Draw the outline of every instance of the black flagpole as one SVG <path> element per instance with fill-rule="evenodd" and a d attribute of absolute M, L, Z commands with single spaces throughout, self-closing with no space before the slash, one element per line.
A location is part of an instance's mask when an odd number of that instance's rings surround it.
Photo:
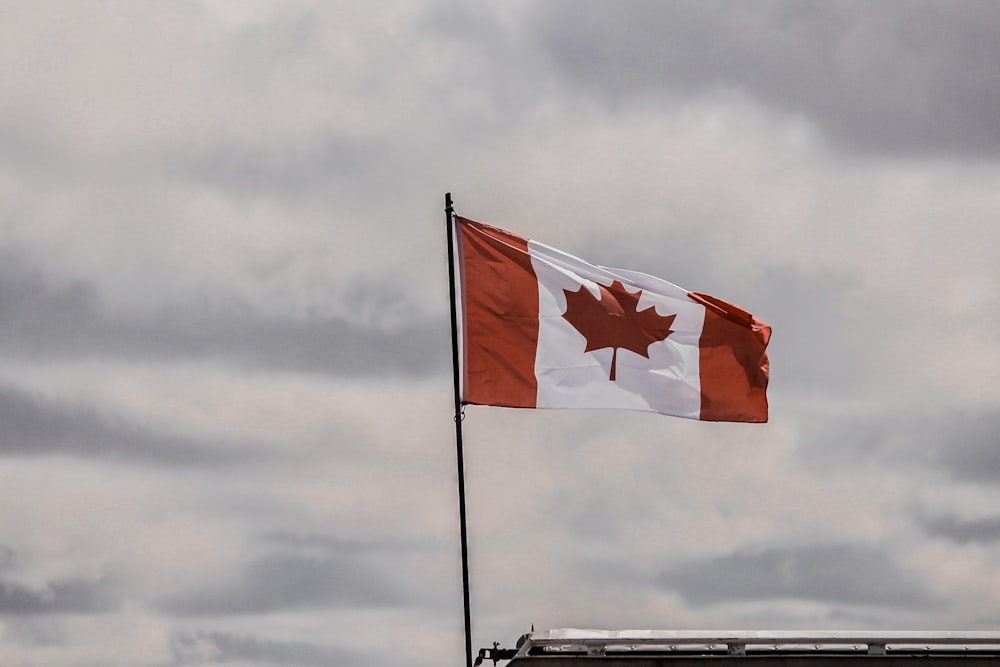
<path fill-rule="evenodd" d="M 463 585 L 466 661 L 467 667 L 473 667 L 471 628 L 470 597 L 468 553 L 468 543 L 466 519 L 463 446 L 462 441 L 462 407 L 460 383 L 459 351 L 455 270 L 453 227 L 454 212 L 451 193 L 445 193 L 445 208 L 447 228 L 449 278 L 454 395 L 457 463 Z"/>

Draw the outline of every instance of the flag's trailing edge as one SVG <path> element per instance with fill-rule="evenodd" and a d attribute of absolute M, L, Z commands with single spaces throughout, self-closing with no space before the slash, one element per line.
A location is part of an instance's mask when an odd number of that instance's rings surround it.
<path fill-rule="evenodd" d="M 462 399 L 463 403 L 525 408 L 615 408 L 640 410 L 709 421 L 767 422 L 768 414 L 766 392 L 770 370 L 766 350 L 772 328 L 747 311 L 714 297 L 687 291 L 664 280 L 638 272 L 596 266 L 561 251 L 498 228 L 455 216 L 461 295 L 462 364 Z"/>

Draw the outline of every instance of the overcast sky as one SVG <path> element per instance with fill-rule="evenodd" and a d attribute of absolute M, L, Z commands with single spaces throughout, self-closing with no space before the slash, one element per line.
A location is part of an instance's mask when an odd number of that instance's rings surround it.
<path fill-rule="evenodd" d="M 995 629 L 1000 623 L 1000 249 L 1000 5 L 992 0 L 678 1 L 312 2 L 308 1 L 24 2 L 0 1 L 0 660 L 23 665 L 444 665 L 464 660 L 443 196 L 450 190 L 461 215 L 506 228 L 604 265 L 640 270 L 741 305 L 772 325 L 770 424 L 711 424 L 631 412 L 531 411 L 469 407 L 465 421 L 474 646 L 511 645 L 527 629 Z"/>

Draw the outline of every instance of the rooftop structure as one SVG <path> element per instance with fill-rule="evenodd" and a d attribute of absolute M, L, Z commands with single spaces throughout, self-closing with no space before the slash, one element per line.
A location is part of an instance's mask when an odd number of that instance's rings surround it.
<path fill-rule="evenodd" d="M 863 631 L 612 631 L 561 629 L 528 633 L 520 638 L 515 649 L 483 649 L 477 662 L 509 660 L 509 667 L 711 667 L 721 664 L 735 667 L 734 662 L 749 661 L 756 667 L 789 667 L 802 664 L 808 667 L 845 667 L 849 665 L 880 667 L 916 661 L 919 667 L 951 667 L 960 662 L 962 667 L 1000 666 L 1000 632 Z"/>

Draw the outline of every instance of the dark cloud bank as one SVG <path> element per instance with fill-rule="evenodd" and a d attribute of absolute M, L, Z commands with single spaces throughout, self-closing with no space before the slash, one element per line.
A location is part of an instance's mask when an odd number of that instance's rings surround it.
<path fill-rule="evenodd" d="M 121 596 L 118 587 L 110 578 L 91 580 L 80 578 L 68 578 L 50 581 L 43 588 L 34 588 L 7 581 L 0 580 L 0 614 L 19 615 L 62 614 L 97 614 L 115 611 L 120 606 Z"/>
<path fill-rule="evenodd" d="M 995 120 L 1000 103 L 1000 88 L 995 83 L 995 64 L 1000 61 L 1000 4 L 986 0 L 951 3 L 928 0 L 863 1 L 779 0 L 749 3 L 731 0 L 638 1 L 629 3 L 628 12 L 612 2 L 560 0 L 537 5 L 532 39 L 570 80 L 617 106 L 626 97 L 645 95 L 686 97 L 724 92 L 743 94 L 767 106 L 808 118 L 832 138 L 854 150 L 995 157 L 1000 153 L 1000 127 Z"/>
<path fill-rule="evenodd" d="M 779 547 L 740 551 L 683 565 L 666 571 L 660 577 L 660 585 L 678 593 L 692 605 L 705 605 L 731 602 L 791 599 L 851 605 L 886 605 L 895 606 L 916 605 L 928 602 L 929 597 L 919 584 L 907 577 L 886 553 L 878 549 L 846 544 L 828 544 L 793 548 Z"/>
<path fill-rule="evenodd" d="M 313 643 L 267 640 L 250 635 L 208 631 L 193 632 L 178 632 L 170 640 L 175 665 L 199 665 L 209 663 L 247 662 L 257 664 L 296 665 L 306 667 L 345 664 L 371 664 L 369 656 L 362 656 L 339 648 Z"/>
<path fill-rule="evenodd" d="M 429 375 L 448 371 L 448 316 L 410 318 L 392 327 L 375 326 L 343 317 L 285 318 L 268 317 L 234 302 L 196 304 L 150 314 L 114 312 L 103 306 L 92 287 L 86 284 L 52 285 L 23 260 L 0 261 L 0 312 L 6 313 L 0 325 L 0 353 L 27 358 L 62 359 L 117 358 L 148 361 L 215 360 L 251 368 L 346 375 Z M 0 260 L 12 259 L 12 252 L 0 253 Z"/>
<path fill-rule="evenodd" d="M 161 601 L 159 606 L 166 612 L 180 616 L 261 614 L 291 609 L 314 608 L 370 608 L 402 605 L 407 601 L 405 596 L 384 574 L 369 563 L 373 548 L 351 542 L 317 538 L 292 539 L 275 534 L 268 541 L 281 545 L 276 551 L 248 561 L 234 580 L 216 587 L 180 594 Z"/>
<path fill-rule="evenodd" d="M 922 529 L 929 535 L 942 538 L 960 544 L 990 544 L 1000 542 L 1000 516 L 968 520 L 950 515 L 918 515 L 917 520 Z"/>
<path fill-rule="evenodd" d="M 102 414 L 91 410 L 58 403 L 0 386 L 0 455 L 28 457 L 58 455 L 131 463 L 177 466 L 206 466 L 229 465 L 267 460 L 271 456 L 261 448 L 251 444 L 210 442 L 183 434 L 160 432 L 139 426 L 112 415 Z"/>
<path fill-rule="evenodd" d="M 992 486 L 1000 483 L 1000 410 L 986 409 L 978 412 L 967 410 L 927 412 L 921 414 L 884 412 L 876 415 L 815 415 L 804 422 L 801 454 L 808 465 L 818 470 L 842 471 L 861 468 L 918 473 L 926 479 Z"/>

